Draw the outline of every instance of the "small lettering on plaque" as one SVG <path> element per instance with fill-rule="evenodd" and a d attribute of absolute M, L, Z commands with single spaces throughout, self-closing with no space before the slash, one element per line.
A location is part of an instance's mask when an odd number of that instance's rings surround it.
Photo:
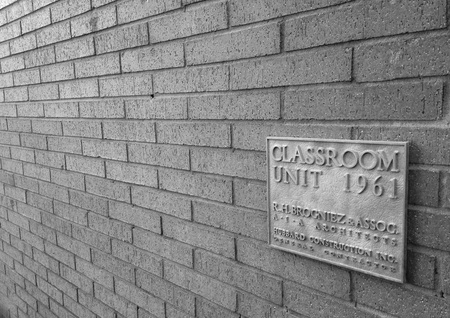
<path fill-rule="evenodd" d="M 408 142 L 389 142 L 334 140 L 267 137 L 269 233 L 269 244 L 276 248 L 398 282 L 404 282 L 405 270 L 407 174 L 408 166 Z"/>

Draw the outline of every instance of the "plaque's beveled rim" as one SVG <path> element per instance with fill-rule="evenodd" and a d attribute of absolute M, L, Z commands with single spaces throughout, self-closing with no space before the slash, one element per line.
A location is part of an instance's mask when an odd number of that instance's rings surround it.
<path fill-rule="evenodd" d="M 409 151 L 409 141 L 374 141 L 358 140 L 336 139 L 306 138 L 292 137 L 266 136 L 266 154 L 267 182 L 267 189 L 268 235 L 268 243 L 270 247 L 304 257 L 316 260 L 333 265 L 341 267 L 391 281 L 400 283 L 404 283 L 406 279 L 407 249 L 407 230 L 408 186 Z M 270 188 L 270 184 L 269 175 L 270 177 L 269 164 L 270 160 L 269 155 L 269 142 L 272 140 L 300 141 L 311 142 L 349 143 L 358 144 L 385 145 L 392 146 L 403 146 L 405 149 L 405 194 L 403 210 L 403 220 L 404 224 L 403 239 L 403 263 L 399 267 L 402 271 L 402 275 L 399 279 L 359 268 L 352 267 L 342 263 L 322 258 L 316 256 L 285 248 L 276 245 L 272 245 L 271 238 L 271 224 L 272 220 L 270 212 L 271 210 L 271 205 L 269 200 Z"/>

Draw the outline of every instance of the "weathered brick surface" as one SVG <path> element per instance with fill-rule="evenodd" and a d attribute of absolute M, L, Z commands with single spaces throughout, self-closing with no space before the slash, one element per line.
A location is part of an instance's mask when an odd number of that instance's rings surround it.
<path fill-rule="evenodd" d="M 283 118 L 290 119 L 308 119 L 331 120 L 335 119 L 348 120 L 356 119 L 373 120 L 436 120 L 441 116 L 443 96 L 443 82 L 434 81 L 407 82 L 403 83 L 373 84 L 361 86 L 346 85 L 339 87 L 312 88 L 289 90 L 285 92 L 284 111 Z"/>
<path fill-rule="evenodd" d="M 355 78 L 358 82 L 377 81 L 409 77 L 419 77 L 437 75 L 447 75 L 450 71 L 450 61 L 449 57 L 446 53 L 449 49 L 450 45 L 450 41 L 447 36 L 437 35 L 417 37 L 379 43 L 357 46 L 355 49 Z"/>
<path fill-rule="evenodd" d="M 176 13 L 164 16 L 158 19 L 150 20 L 149 24 L 150 40 L 151 43 L 160 42 L 174 39 L 187 37 L 192 35 L 216 31 L 227 28 L 227 11 L 225 2 L 217 2 L 200 6 L 190 7 L 183 11 L 179 11 Z M 202 18 L 204 17 L 209 17 L 206 19 Z"/>
<path fill-rule="evenodd" d="M 293 0 L 286 0 L 273 2 L 265 0 L 252 0 L 248 1 L 230 0 L 230 10 L 231 24 L 233 25 L 246 24 L 258 21 L 274 18 L 299 12 L 308 11 L 320 8 L 334 5 L 347 2 L 351 0 L 329 0 L 304 2 L 300 2 Z"/>
<path fill-rule="evenodd" d="M 450 200 L 448 106 L 449 57 L 448 0 L 372 1 L 328 0 L 213 0 L 0 0 L 0 316 L 6 318 L 98 318 L 187 318 L 426 317 L 449 317 L 450 277 L 448 273 L 450 256 L 449 216 Z M 266 140 L 267 136 L 358 140 L 409 141 L 406 281 L 401 285 L 271 248 L 267 244 Z"/>
<path fill-rule="evenodd" d="M 101 34 L 95 37 L 95 45 L 97 53 L 103 53 L 121 50 L 122 49 L 145 45 L 148 44 L 148 39 L 147 24 L 140 24 L 138 25 L 128 26 Z"/>
<path fill-rule="evenodd" d="M 244 30 L 218 36 L 206 38 L 186 43 L 186 64 L 193 65 L 224 61 L 275 54 L 280 52 L 280 36 L 279 25 L 275 23 L 260 27 Z"/>

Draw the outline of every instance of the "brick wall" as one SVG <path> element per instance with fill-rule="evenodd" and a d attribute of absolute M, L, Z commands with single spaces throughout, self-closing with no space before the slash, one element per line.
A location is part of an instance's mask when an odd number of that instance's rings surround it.
<path fill-rule="evenodd" d="M 1 0 L 0 13 L 0 317 L 56 317 L 155 318 L 213 317 L 248 318 L 360 317 L 450 317 L 450 119 L 449 104 L 450 42 L 446 0 L 224 0 L 220 1 L 184 0 Z M 407 284 L 397 284 L 267 247 L 265 141 L 266 136 L 277 136 L 410 141 Z"/>

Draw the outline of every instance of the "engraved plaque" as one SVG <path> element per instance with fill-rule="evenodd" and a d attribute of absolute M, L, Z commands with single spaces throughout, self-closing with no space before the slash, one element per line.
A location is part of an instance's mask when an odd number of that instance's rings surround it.
<path fill-rule="evenodd" d="M 408 142 L 383 142 L 286 138 L 267 137 L 267 144 L 269 231 L 269 244 L 273 247 L 379 277 L 399 282 L 404 282 L 405 270 L 407 177 L 408 161 Z"/>

